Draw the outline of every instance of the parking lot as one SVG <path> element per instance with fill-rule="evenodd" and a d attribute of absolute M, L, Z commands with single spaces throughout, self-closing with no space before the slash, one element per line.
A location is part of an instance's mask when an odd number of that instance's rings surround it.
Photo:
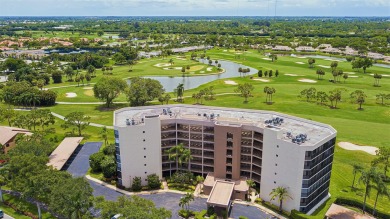
<path fill-rule="evenodd" d="M 84 144 L 84 145 L 77 154 L 72 162 L 69 166 L 67 170 L 69 172 L 75 177 L 80 177 L 84 176 L 87 172 L 89 168 L 89 156 L 94 153 L 98 152 L 103 143 L 99 142 L 90 142 Z M 181 218 L 177 214 L 178 210 L 180 210 L 179 201 L 183 194 L 181 194 L 166 192 L 167 193 L 162 193 L 146 195 L 139 195 L 139 196 L 152 201 L 156 204 L 157 207 L 163 207 L 167 209 L 172 211 L 172 219 L 177 219 Z M 240 204 L 234 204 L 233 208 L 232 208 L 230 217 L 238 219 L 239 216 L 245 216 L 249 218 L 264 219 L 270 218 L 270 215 L 253 206 L 248 206 Z M 90 180 L 89 182 L 94 191 L 93 192 L 93 196 L 103 196 L 109 200 L 116 200 L 118 197 L 123 195 L 123 194 L 104 186 Z M 196 211 L 200 211 L 208 208 L 206 204 L 207 199 L 201 198 L 196 198 L 193 202 L 190 203 L 190 209 Z"/>

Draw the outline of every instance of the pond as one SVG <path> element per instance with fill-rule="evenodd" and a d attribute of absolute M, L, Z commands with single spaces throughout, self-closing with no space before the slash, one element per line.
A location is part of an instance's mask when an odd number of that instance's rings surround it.
<path fill-rule="evenodd" d="M 238 77 L 239 75 L 238 69 L 241 67 L 250 69 L 250 71 L 247 75 L 255 74 L 258 70 L 247 66 L 232 62 L 226 61 L 219 61 L 221 67 L 226 71 L 220 74 L 200 76 L 180 77 L 156 76 L 146 77 L 144 78 L 149 78 L 157 80 L 162 84 L 166 92 L 173 92 L 176 87 L 181 83 L 183 83 L 186 90 L 196 88 L 202 85 L 210 82 L 215 80 L 234 77 Z M 208 62 L 205 59 L 204 63 Z"/>

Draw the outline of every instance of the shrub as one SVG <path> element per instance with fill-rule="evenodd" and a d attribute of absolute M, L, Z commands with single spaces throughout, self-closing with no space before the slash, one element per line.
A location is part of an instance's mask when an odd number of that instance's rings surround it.
<path fill-rule="evenodd" d="M 239 216 L 239 219 L 250 219 L 244 216 Z"/>
<path fill-rule="evenodd" d="M 133 180 L 132 185 L 131 187 L 133 191 L 141 191 L 142 187 L 141 182 L 141 177 L 134 177 Z"/>
<path fill-rule="evenodd" d="M 215 210 L 214 207 L 209 206 L 207 209 L 207 215 L 210 217 L 215 214 Z"/>
<path fill-rule="evenodd" d="M 104 178 L 111 178 L 115 176 L 116 172 L 116 165 L 115 161 L 113 157 L 110 157 L 106 156 L 102 162 L 101 165 L 102 170 Z"/>
<path fill-rule="evenodd" d="M 89 164 L 93 172 L 98 172 L 102 171 L 102 169 L 101 164 L 105 157 L 103 153 L 102 152 L 98 152 L 93 154 L 89 157 Z"/>
<path fill-rule="evenodd" d="M 54 83 L 62 83 L 62 72 L 60 71 L 56 71 L 52 73 L 52 78 Z"/>
<path fill-rule="evenodd" d="M 161 185 L 161 183 L 158 175 L 154 174 L 151 174 L 147 176 L 148 186 L 151 189 L 159 189 Z"/>
<path fill-rule="evenodd" d="M 115 155 L 115 153 L 116 149 L 114 144 L 110 144 L 106 146 L 103 148 L 103 153 L 106 155 Z"/>
<path fill-rule="evenodd" d="M 179 216 L 180 216 L 187 219 L 188 218 L 194 216 L 195 214 L 194 212 L 190 210 L 180 209 L 178 212 Z"/>

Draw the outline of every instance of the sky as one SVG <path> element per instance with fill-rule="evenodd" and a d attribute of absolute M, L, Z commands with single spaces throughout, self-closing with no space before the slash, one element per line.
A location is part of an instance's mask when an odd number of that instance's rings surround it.
<path fill-rule="evenodd" d="M 390 0 L 0 0 L 0 16 L 276 16 L 307 16 L 390 16 Z"/>

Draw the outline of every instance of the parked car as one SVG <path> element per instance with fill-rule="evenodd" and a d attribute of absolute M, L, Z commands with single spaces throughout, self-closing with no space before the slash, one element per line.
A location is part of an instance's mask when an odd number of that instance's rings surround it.
<path fill-rule="evenodd" d="M 2 210 L 0 208 L 0 219 L 4 217 L 4 214 Z"/>
<path fill-rule="evenodd" d="M 113 219 L 117 219 L 121 217 L 123 215 L 119 214 L 117 214 L 112 217 L 110 218 Z"/>

